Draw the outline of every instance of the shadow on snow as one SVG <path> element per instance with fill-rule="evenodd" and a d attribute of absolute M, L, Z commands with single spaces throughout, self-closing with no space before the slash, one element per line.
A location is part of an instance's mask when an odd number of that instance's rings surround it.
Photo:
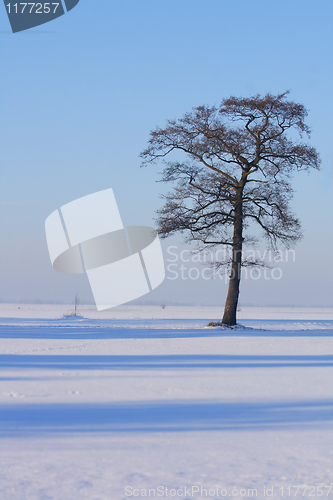
<path fill-rule="evenodd" d="M 196 323 L 192 320 L 173 320 L 163 322 L 163 328 L 159 327 L 158 322 L 152 320 L 118 321 L 113 324 L 109 322 L 100 322 L 95 324 L 86 324 L 74 323 L 70 325 L 56 324 L 51 320 L 44 322 L 37 320 L 21 321 L 15 320 L 16 324 L 10 324 L 13 320 L 8 324 L 0 325 L 0 338 L 15 339 L 67 339 L 72 340 L 105 339 L 154 339 L 230 337 L 333 337 L 333 321 L 300 321 L 289 321 L 290 325 L 294 326 L 300 323 L 299 329 L 287 328 L 288 322 L 279 321 L 284 329 L 274 329 L 274 323 L 264 322 L 266 328 L 272 327 L 273 329 L 262 330 L 254 327 L 259 321 L 246 320 L 244 328 L 234 329 L 206 328 L 208 320 L 200 320 Z"/>
<path fill-rule="evenodd" d="M 333 355 L 212 355 L 208 354 L 196 355 L 72 355 L 21 355 L 5 354 L 0 356 L 0 364 L 2 369 L 20 369 L 69 370 L 73 371 L 78 370 L 158 370 L 215 369 L 258 368 L 275 368 L 333 367 Z"/>
<path fill-rule="evenodd" d="M 0 413 L 1 435 L 15 437 L 32 437 L 37 434 L 64 433 L 105 432 L 166 432 L 189 431 L 227 431 L 289 429 L 302 429 L 306 427 L 331 425 L 333 418 L 333 401 L 318 400 L 301 402 L 239 403 L 199 401 L 177 402 L 173 401 L 149 402 L 132 402 L 108 404 L 64 404 L 4 406 Z"/>

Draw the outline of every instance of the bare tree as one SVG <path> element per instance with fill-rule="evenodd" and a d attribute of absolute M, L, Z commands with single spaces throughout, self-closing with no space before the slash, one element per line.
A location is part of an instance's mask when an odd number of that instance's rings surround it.
<path fill-rule="evenodd" d="M 305 123 L 307 112 L 303 105 L 287 100 L 288 92 L 276 96 L 269 94 L 262 96 L 258 95 L 248 98 L 231 97 L 223 100 L 219 107 L 200 106 L 185 114 L 181 119 L 168 121 L 166 127 L 152 131 L 147 149 L 141 153 L 143 164 L 154 163 L 162 159 L 165 165 L 161 181 L 173 183 L 172 191 L 163 196 L 166 201 L 164 207 L 158 211 L 158 232 L 163 238 L 178 232 L 186 232 L 188 241 L 197 241 L 202 246 L 227 245 L 231 250 L 231 271 L 227 296 L 222 323 L 231 326 L 236 324 L 236 315 L 242 266 L 250 263 L 242 260 L 243 243 L 250 239 L 246 230 L 253 223 L 259 226 L 273 249 L 279 240 L 288 247 L 301 238 L 300 223 L 288 205 L 293 193 L 290 182 L 293 171 L 315 168 L 319 170 L 320 160 L 317 150 L 302 141 L 303 134 L 310 138 L 310 129 Z"/>

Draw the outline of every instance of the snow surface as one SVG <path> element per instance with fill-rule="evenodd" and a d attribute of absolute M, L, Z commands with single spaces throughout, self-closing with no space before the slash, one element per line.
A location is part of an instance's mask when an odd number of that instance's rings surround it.
<path fill-rule="evenodd" d="M 131 498 L 155 498 L 167 498 L 158 494 L 157 486 L 168 487 L 168 498 L 221 498 L 221 489 L 229 498 L 268 498 L 267 490 L 273 487 L 272 498 L 282 498 L 280 487 L 284 487 L 284 497 L 293 496 L 298 485 L 302 485 L 296 497 L 320 496 L 320 491 L 309 488 L 324 485 L 324 498 L 333 498 L 333 309 L 241 308 L 239 316 L 242 327 L 233 331 L 207 327 L 208 320 L 219 320 L 219 308 L 124 306 L 100 313 L 87 306 L 79 308 L 80 317 L 66 316 L 72 312 L 71 306 L 0 304 L 1 364 L 1 475 L 0 498 L 6 500 L 112 500 Z M 133 488 L 137 496 L 126 496 L 125 486 Z M 191 486 L 205 489 L 192 495 Z M 258 494 L 248 494 L 248 489 L 256 489 Z M 174 488 L 181 491 L 172 497 Z"/>

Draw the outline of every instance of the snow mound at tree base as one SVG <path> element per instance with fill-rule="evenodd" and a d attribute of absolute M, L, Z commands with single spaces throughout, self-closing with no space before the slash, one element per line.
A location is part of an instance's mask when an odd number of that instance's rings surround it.
<path fill-rule="evenodd" d="M 224 330 L 253 330 L 253 328 L 248 327 L 241 325 L 238 324 L 230 326 L 222 323 L 223 322 L 218 322 L 210 321 L 212 322 L 208 323 L 207 327 L 212 328 L 216 328 L 218 327 Z"/>

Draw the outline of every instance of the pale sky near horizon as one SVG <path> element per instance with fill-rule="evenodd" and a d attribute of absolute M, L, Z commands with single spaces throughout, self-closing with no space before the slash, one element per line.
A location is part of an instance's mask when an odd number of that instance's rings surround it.
<path fill-rule="evenodd" d="M 322 157 L 322 171 L 308 174 L 298 173 L 294 179 L 295 196 L 292 205 L 302 222 L 305 237 L 295 248 L 295 258 L 281 264 L 282 279 L 243 279 L 240 303 L 257 305 L 332 306 L 333 195 L 332 170 L 333 148 L 332 126 L 333 106 L 332 92 L 333 84 L 333 5 L 331 1 L 266 1 L 180 0 L 105 1 L 81 0 L 72 11 L 52 22 L 22 33 L 11 34 L 4 5 L 0 6 L 1 108 L 1 205 L 1 301 L 21 300 L 70 301 L 77 291 L 82 300 L 92 300 L 86 277 L 58 273 L 52 269 L 47 252 L 44 229 L 45 220 L 50 213 L 64 204 L 91 193 L 112 187 L 125 225 L 152 225 L 156 210 L 162 203 L 159 196 L 164 187 L 157 183 L 159 167 L 140 168 L 139 154 L 146 146 L 150 130 L 200 104 L 216 104 L 229 95 L 246 96 L 291 90 L 290 99 L 304 104 L 309 111 L 307 122 L 312 129 L 311 144 L 316 147 Z M 183 303 L 224 305 L 226 290 L 223 280 L 189 279 L 186 273 L 193 264 L 184 262 L 186 279 L 167 279 L 157 290 L 139 300 L 148 303 Z M 163 242 L 167 265 L 172 264 L 169 245 L 178 245 L 178 238 Z"/>

